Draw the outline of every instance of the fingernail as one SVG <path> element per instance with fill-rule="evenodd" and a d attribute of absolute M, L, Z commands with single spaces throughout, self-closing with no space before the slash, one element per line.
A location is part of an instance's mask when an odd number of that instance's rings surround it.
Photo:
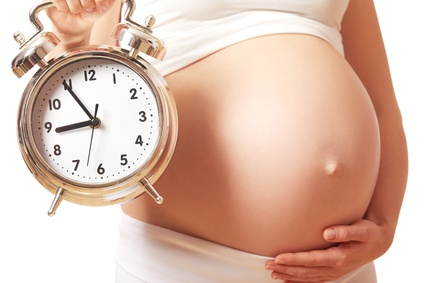
<path fill-rule="evenodd" d="M 273 270 L 274 269 L 274 265 L 269 263 L 268 262 L 265 266 L 265 269 L 269 270 Z"/>
<path fill-rule="evenodd" d="M 282 266 L 285 262 L 284 259 L 280 258 L 276 258 L 275 261 L 276 264 L 281 264 Z"/>
<path fill-rule="evenodd" d="M 280 280 L 283 279 L 282 276 L 281 276 L 277 274 L 272 274 L 272 279 L 276 280 Z"/>
<path fill-rule="evenodd" d="M 334 240 L 336 236 L 336 233 L 334 229 L 328 229 L 324 231 L 324 238 L 328 240 Z"/>
<path fill-rule="evenodd" d="M 105 5 L 100 5 L 98 8 L 98 12 L 102 14 L 106 13 L 107 11 L 107 6 Z"/>

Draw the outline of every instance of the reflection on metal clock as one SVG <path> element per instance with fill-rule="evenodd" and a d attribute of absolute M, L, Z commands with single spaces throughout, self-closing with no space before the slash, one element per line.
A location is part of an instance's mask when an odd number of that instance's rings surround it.
<path fill-rule="evenodd" d="M 119 46 L 95 45 L 77 47 L 47 60 L 47 55 L 61 42 L 54 33 L 46 32 L 38 17 L 39 12 L 54 6 L 52 1 L 43 1 L 30 10 L 30 20 L 37 31 L 28 41 L 20 31 L 13 35 L 21 50 L 11 63 L 12 71 L 20 78 L 35 66 L 39 67 L 25 89 L 19 106 L 18 123 L 18 134 L 20 150 L 29 169 L 38 182 L 55 196 L 48 212 L 50 216 L 54 215 L 61 201 L 65 200 L 83 205 L 98 206 L 122 203 L 135 198 L 146 192 L 160 205 L 163 199 L 152 185 L 160 177 L 169 163 L 176 145 L 178 126 L 178 119 L 175 102 L 170 89 L 162 75 L 142 55 L 161 61 L 166 53 L 165 43 L 151 34 L 156 17 L 148 16 L 144 25 L 140 25 L 131 19 L 135 6 L 134 0 L 121 0 L 127 6 L 122 20 L 112 32 L 112 38 L 119 42 Z"/>

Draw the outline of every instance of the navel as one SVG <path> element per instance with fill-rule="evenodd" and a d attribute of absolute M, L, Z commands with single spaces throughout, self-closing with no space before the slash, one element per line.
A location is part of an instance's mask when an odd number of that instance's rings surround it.
<path fill-rule="evenodd" d="M 326 176 L 332 177 L 340 174 L 340 166 L 338 160 L 334 158 L 332 158 L 325 161 L 324 168 Z"/>

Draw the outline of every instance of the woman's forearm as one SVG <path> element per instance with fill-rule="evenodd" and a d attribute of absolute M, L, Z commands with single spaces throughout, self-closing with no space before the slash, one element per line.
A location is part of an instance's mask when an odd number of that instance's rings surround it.
<path fill-rule="evenodd" d="M 387 228 L 387 238 L 383 240 L 390 246 L 393 239 L 405 191 L 408 172 L 408 164 L 407 145 L 400 114 L 391 112 L 380 114 L 379 121 L 380 125 L 381 145 L 381 158 L 379 175 L 371 202 L 366 213 L 365 218 L 370 220 L 383 227 Z"/>

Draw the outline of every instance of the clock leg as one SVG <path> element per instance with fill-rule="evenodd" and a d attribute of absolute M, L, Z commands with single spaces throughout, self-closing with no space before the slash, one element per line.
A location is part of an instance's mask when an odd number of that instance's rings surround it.
<path fill-rule="evenodd" d="M 144 179 L 140 180 L 141 185 L 145 188 L 146 192 L 155 200 L 157 204 L 161 204 L 163 203 L 163 199 L 159 194 L 154 188 L 152 184 L 149 182 L 147 178 L 142 178 Z"/>
<path fill-rule="evenodd" d="M 54 199 L 48 212 L 48 215 L 51 217 L 55 215 L 57 209 L 61 202 L 63 198 L 63 193 L 64 195 L 65 191 L 63 188 L 59 187 L 54 198 Z"/>

